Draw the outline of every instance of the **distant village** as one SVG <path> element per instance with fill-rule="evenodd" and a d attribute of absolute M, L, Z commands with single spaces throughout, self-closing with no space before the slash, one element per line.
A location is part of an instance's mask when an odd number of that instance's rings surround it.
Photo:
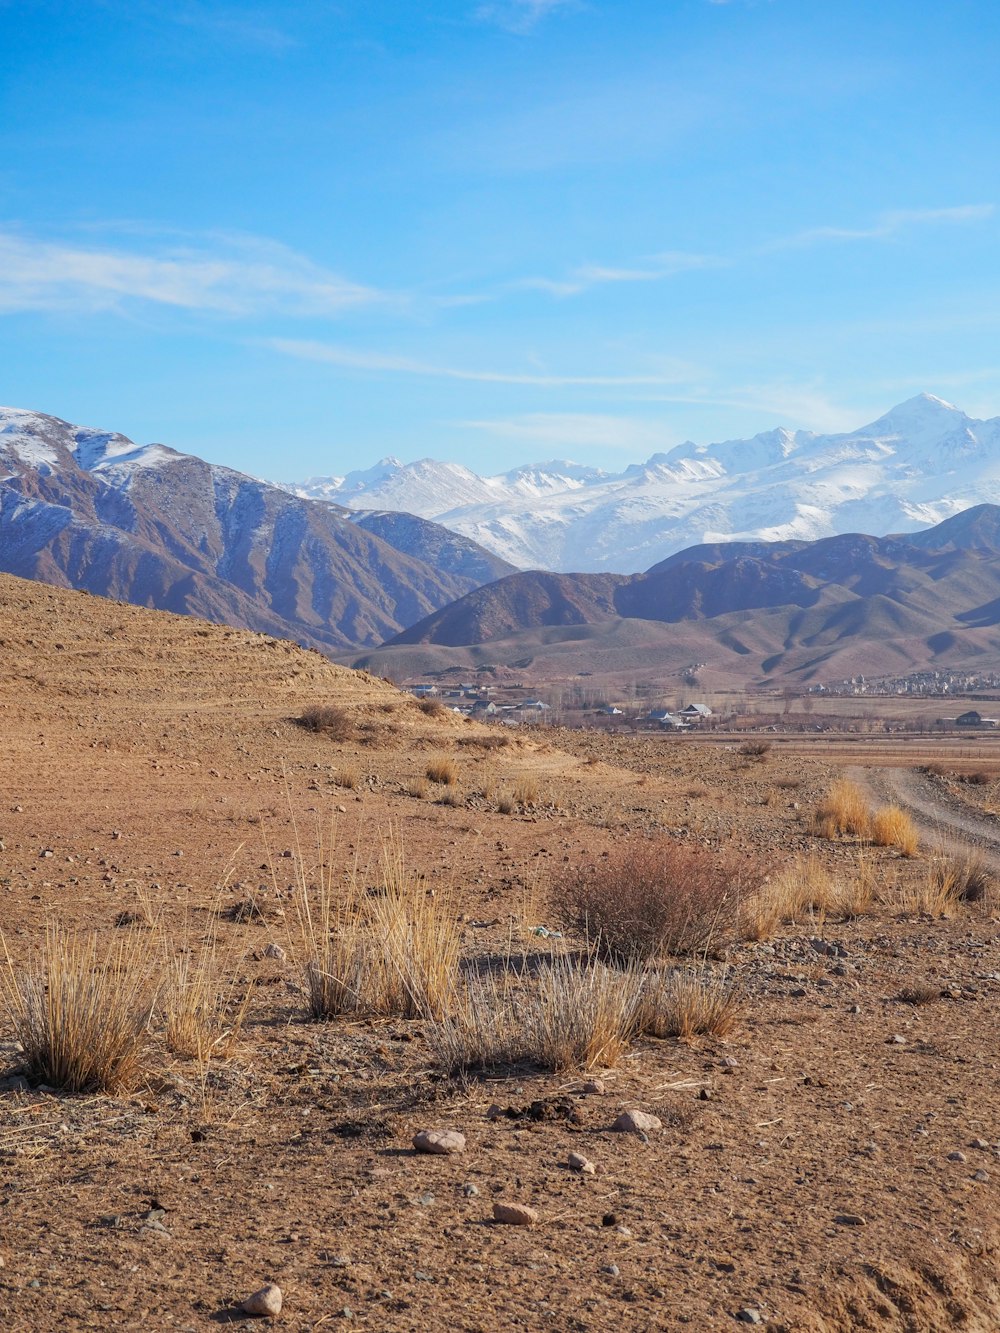
<path fill-rule="evenodd" d="M 928 670 L 901 676 L 867 677 L 860 674 L 838 682 L 811 686 L 808 693 L 834 696 L 950 696 L 959 695 L 970 696 L 980 692 L 1000 691 L 1000 674 Z"/>
<path fill-rule="evenodd" d="M 458 714 L 482 721 L 493 721 L 512 726 L 564 721 L 564 708 L 535 697 L 514 697 L 523 687 L 516 683 L 502 687 L 464 682 L 453 686 L 418 683 L 405 688 L 419 700 L 433 699 Z M 574 707 L 571 711 L 588 713 L 594 725 L 628 722 L 666 731 L 686 731 L 713 718 L 713 709 L 705 702 L 692 702 L 672 711 L 664 708 L 628 710 L 615 703 L 601 703 L 589 708 Z"/>

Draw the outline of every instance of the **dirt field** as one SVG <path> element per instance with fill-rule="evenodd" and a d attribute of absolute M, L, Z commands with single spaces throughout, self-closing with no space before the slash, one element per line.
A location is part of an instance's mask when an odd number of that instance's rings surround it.
<path fill-rule="evenodd" d="M 345 1323 L 382 1330 L 609 1329 L 935 1330 L 1000 1328 L 1000 1049 L 997 1037 L 1000 961 L 995 908 L 969 904 L 945 919 L 899 909 L 939 845 L 976 841 L 991 856 L 1000 750 L 970 743 L 781 741 L 758 759 L 740 753 L 739 741 L 544 732 L 508 734 L 427 712 L 392 687 L 282 642 L 0 577 L 0 898 L 3 933 L 16 976 L 35 958 L 48 922 L 200 952 L 214 931 L 247 1014 L 235 1048 L 208 1062 L 172 1055 L 153 1024 L 141 1080 L 127 1094 L 69 1096 L 24 1084 L 13 1026 L 0 1010 L 0 1312 L 11 1329 L 197 1329 L 246 1322 L 236 1305 L 268 1280 L 284 1289 L 280 1327 L 305 1330 Z M 550 888 L 560 870 L 658 832 L 779 870 L 798 856 L 817 855 L 835 878 L 874 877 L 880 899 L 858 917 L 806 916 L 753 943 L 724 921 L 714 950 L 745 997 L 742 1021 L 728 1039 L 638 1039 L 615 1067 L 545 1073 L 528 1065 L 460 1080 L 437 1068 L 422 1019 L 352 1017 L 321 1024 L 306 1021 L 296 893 L 326 842 L 333 881 L 378 890 L 387 839 L 401 846 L 411 872 L 450 905 L 467 965 L 523 956 L 532 967 L 580 941 L 561 939 Z M 845 768 L 881 799 L 902 799 L 926 832 L 918 858 L 813 835 L 812 810 Z M 419 1128 L 460 1129 L 468 1147 L 458 1156 L 417 1156 L 410 1143 Z M 349 740 L 308 732 L 297 720 L 314 704 L 342 707 L 352 719 Z M 663 1124 L 644 1138 L 609 1128 L 625 1109 L 653 1112 Z M 524 1228 L 493 1223 L 496 1200 L 533 1206 L 539 1222 Z M 444 757 L 458 769 L 453 788 L 427 782 L 426 767 Z M 567 1168 L 574 1150 L 594 1161 L 593 1176 Z"/>

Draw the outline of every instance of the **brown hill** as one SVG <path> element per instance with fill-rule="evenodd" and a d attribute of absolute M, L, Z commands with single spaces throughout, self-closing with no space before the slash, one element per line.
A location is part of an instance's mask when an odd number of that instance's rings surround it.
<path fill-rule="evenodd" d="M 621 669 L 621 623 L 630 624 L 628 653 L 636 670 L 702 660 L 732 683 L 790 678 L 805 682 L 860 674 L 904 673 L 929 667 L 1000 664 L 1000 564 L 998 512 L 993 506 L 982 506 L 918 536 L 921 540 L 848 534 L 810 543 L 737 543 L 732 553 L 725 545 L 696 547 L 635 576 L 517 574 L 480 589 L 418 623 L 361 660 L 401 674 L 436 651 L 438 663 L 521 662 L 530 657 L 540 675 L 548 662 L 561 675 L 581 670 Z M 586 636 L 566 627 L 589 627 Z"/>
<path fill-rule="evenodd" d="M 326 503 L 301 499 L 279 488 L 160 446 L 137 447 L 123 436 L 88 431 L 51 417 L 6 409 L 0 413 L 0 523 L 0 569 L 25 577 L 290 638 L 331 651 L 379 642 L 508 568 L 468 541 L 420 519 L 404 530 L 375 516 L 354 516 Z"/>

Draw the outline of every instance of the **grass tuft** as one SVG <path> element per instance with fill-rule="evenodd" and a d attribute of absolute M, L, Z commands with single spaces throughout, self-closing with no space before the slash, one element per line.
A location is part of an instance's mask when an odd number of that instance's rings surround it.
<path fill-rule="evenodd" d="M 103 946 L 96 935 L 72 934 L 50 924 L 40 955 L 31 966 L 14 965 L 4 943 L 5 965 L 0 971 L 0 992 L 24 1053 L 24 1066 L 29 1079 L 70 1093 L 119 1092 L 132 1088 L 139 1078 L 143 1048 L 156 999 L 155 949 L 150 949 L 150 936 L 141 934 L 117 935 L 111 943 Z"/>
<path fill-rule="evenodd" d="M 696 972 L 675 970 L 649 973 L 643 989 L 638 1014 L 639 1030 L 654 1037 L 688 1039 L 696 1035 L 709 1035 L 720 1038 L 727 1036 L 737 1024 L 743 1008 L 742 998 L 725 973 L 720 976 L 706 970 Z"/>

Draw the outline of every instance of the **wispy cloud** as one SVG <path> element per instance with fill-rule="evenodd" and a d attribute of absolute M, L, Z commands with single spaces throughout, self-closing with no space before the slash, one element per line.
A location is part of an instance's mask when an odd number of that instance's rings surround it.
<path fill-rule="evenodd" d="M 163 245 L 143 251 L 123 246 L 96 246 L 49 240 L 9 230 L 0 232 L 0 312 L 39 310 L 69 310 L 89 312 L 118 309 L 137 302 L 237 317 L 276 311 L 311 316 L 335 315 L 349 308 L 387 299 L 375 290 L 342 278 L 280 244 L 256 238 L 211 236 L 194 243 Z"/>
<path fill-rule="evenodd" d="M 663 424 L 621 415 L 577 413 L 529 413 L 503 418 L 455 421 L 449 424 L 462 429 L 472 430 L 504 439 L 549 447 L 575 449 L 613 449 L 632 453 L 653 451 L 666 447 L 675 442 Z"/>
<path fill-rule="evenodd" d="M 663 252 L 646 258 L 637 265 L 622 267 L 587 264 L 578 266 L 563 279 L 553 279 L 545 277 L 531 277 L 519 280 L 512 286 L 544 291 L 558 297 L 577 295 L 593 287 L 606 284 L 659 282 L 685 272 L 725 266 L 729 261 L 716 256 L 682 252 Z"/>
<path fill-rule="evenodd" d="M 809 246 L 826 242 L 844 242 L 891 239 L 912 227 L 945 224 L 966 224 L 980 222 L 993 217 L 996 205 L 989 203 L 972 205 L 914 210 L 894 210 L 882 213 L 870 226 L 859 228 L 848 228 L 836 226 L 824 226 L 807 229 L 772 242 L 764 248 L 771 250 Z"/>
<path fill-rule="evenodd" d="M 566 11 L 580 8 L 579 0 L 489 0 L 489 2 L 480 4 L 475 11 L 477 21 L 495 24 L 509 32 L 521 35 L 529 33 L 543 20 L 558 11 Z"/>
<path fill-rule="evenodd" d="M 571 387 L 650 387 L 671 385 L 690 376 L 692 367 L 679 362 L 662 362 L 659 371 L 626 375 L 541 373 L 469 368 L 425 362 L 404 356 L 362 350 L 316 341 L 277 338 L 265 340 L 265 345 L 281 353 L 302 359 L 349 369 L 462 381 L 550 388 Z"/>

